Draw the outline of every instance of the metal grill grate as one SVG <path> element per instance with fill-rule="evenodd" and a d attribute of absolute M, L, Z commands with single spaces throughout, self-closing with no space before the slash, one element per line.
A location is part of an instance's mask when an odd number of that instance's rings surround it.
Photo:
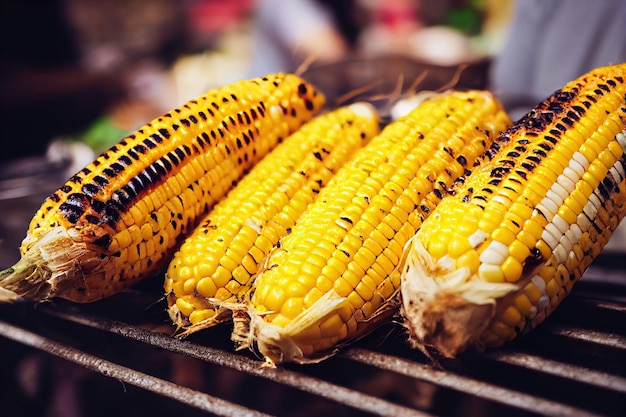
<path fill-rule="evenodd" d="M 481 353 L 469 352 L 454 360 L 441 360 L 442 369 L 433 368 L 422 354 L 409 348 L 401 327 L 395 324 L 385 326 L 334 357 L 315 365 L 287 365 L 274 369 L 260 367 L 261 362 L 250 352 L 232 352 L 228 325 L 206 330 L 183 341 L 172 337 L 158 282 L 145 282 L 133 291 L 94 304 L 80 305 L 59 301 L 35 306 L 27 303 L 0 307 L 0 334 L 3 338 L 2 385 L 13 388 L 1 390 L 9 411 L 23 415 L 23 411 L 43 411 L 56 400 L 50 397 L 64 381 L 74 378 L 79 383 L 74 388 L 83 400 L 78 409 L 86 415 L 131 415 L 141 401 L 142 415 L 176 412 L 180 415 L 335 415 L 339 416 L 372 415 L 533 416 L 618 416 L 626 410 L 626 279 L 620 259 L 604 258 L 589 270 L 584 279 L 556 312 L 534 332 L 501 349 Z M 33 355 L 53 369 L 76 369 L 83 370 L 52 375 L 39 394 L 24 394 L 19 388 L 20 371 Z"/>

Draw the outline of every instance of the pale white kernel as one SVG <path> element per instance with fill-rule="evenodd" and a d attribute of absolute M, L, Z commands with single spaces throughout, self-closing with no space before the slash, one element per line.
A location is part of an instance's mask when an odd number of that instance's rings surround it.
<path fill-rule="evenodd" d="M 600 210 L 602 207 L 602 201 L 598 196 L 598 190 L 596 189 L 590 196 L 589 198 L 589 202 L 598 210 Z"/>
<path fill-rule="evenodd" d="M 558 176 L 557 179 L 558 184 L 564 188 L 568 194 L 572 192 L 575 188 L 576 182 L 580 179 L 572 169 L 568 167 L 564 168 L 564 173 Z"/>
<path fill-rule="evenodd" d="M 553 250 L 559 242 L 562 234 L 560 232 L 557 228 L 553 223 L 548 223 L 545 227 L 542 234 L 542 238 Z"/>
<path fill-rule="evenodd" d="M 585 156 L 581 153 L 579 152 L 575 152 L 572 157 L 572 159 L 576 161 L 582 168 L 584 173 L 587 170 L 589 166 L 589 162 Z"/>
<path fill-rule="evenodd" d="M 562 185 L 558 183 L 558 179 L 557 178 L 557 182 L 554 183 L 551 188 L 552 191 L 559 196 L 560 200 L 559 205 L 567 198 L 571 191 L 566 190 Z"/>
<path fill-rule="evenodd" d="M 589 219 L 585 213 L 583 212 L 578 215 L 577 220 L 577 224 L 583 232 L 587 231 L 591 225 L 591 223 Z"/>
<path fill-rule="evenodd" d="M 553 255 L 559 264 L 564 263 L 567 259 L 567 257 L 569 252 L 562 244 L 558 244 L 553 253 Z"/>
<path fill-rule="evenodd" d="M 552 223 L 554 224 L 561 234 L 565 234 L 569 228 L 570 226 L 567 221 L 565 221 L 562 217 L 557 214 L 553 217 Z"/>
<path fill-rule="evenodd" d="M 626 130 L 624 130 L 622 131 L 616 135 L 616 139 L 624 151 L 625 153 L 626 151 Z"/>
<path fill-rule="evenodd" d="M 571 239 L 570 239 L 573 243 L 578 242 L 580 238 L 582 235 L 582 231 L 578 224 L 572 224 L 569 231 L 567 232 L 571 233 Z"/>
<path fill-rule="evenodd" d="M 609 172 L 613 178 L 614 182 L 619 184 L 623 178 L 624 177 L 621 177 L 619 172 L 616 167 L 617 164 L 615 165 L 609 169 Z"/>
<path fill-rule="evenodd" d="M 541 296 L 537 302 L 536 306 L 538 311 L 542 311 L 549 305 L 550 301 L 549 297 L 546 295 L 542 296 Z"/>
<path fill-rule="evenodd" d="M 501 276 L 502 274 L 501 266 L 488 263 L 481 263 L 479 267 L 478 273 L 480 277 L 488 281 L 489 281 L 488 277 Z"/>
<path fill-rule="evenodd" d="M 591 220 L 595 218 L 597 214 L 598 211 L 595 205 L 590 202 L 588 202 L 583 209 L 584 215 L 585 213 L 590 220 Z"/>
<path fill-rule="evenodd" d="M 614 166 L 615 170 L 616 169 L 619 174 L 621 179 L 624 179 L 626 176 L 626 172 L 623 164 L 621 161 L 617 161 Z"/>
<path fill-rule="evenodd" d="M 542 295 L 546 295 L 546 286 L 545 282 L 541 276 L 537 275 L 536 275 L 531 278 L 531 282 L 535 285 Z"/>
<path fill-rule="evenodd" d="M 568 168 L 569 168 L 576 173 L 577 177 L 578 178 L 582 178 L 583 175 L 585 171 L 584 167 L 578 162 L 574 159 L 571 159 Z"/>
<path fill-rule="evenodd" d="M 537 309 L 536 306 L 531 306 L 529 314 L 528 318 L 529 317 L 530 319 L 534 319 L 537 313 Z"/>
<path fill-rule="evenodd" d="M 485 250 L 481 254 L 479 258 L 480 262 L 485 263 L 500 265 L 505 260 L 508 255 L 508 248 L 503 243 L 496 241 L 491 241 Z"/>
<path fill-rule="evenodd" d="M 485 241 L 487 239 L 488 235 L 487 233 L 479 229 L 471 235 L 468 239 L 469 242 L 472 247 L 475 248 Z"/>

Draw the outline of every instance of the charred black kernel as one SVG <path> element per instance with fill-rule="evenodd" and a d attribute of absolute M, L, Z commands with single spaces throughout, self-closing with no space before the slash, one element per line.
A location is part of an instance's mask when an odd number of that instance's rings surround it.
<path fill-rule="evenodd" d="M 172 151 L 167 154 L 167 158 L 175 165 L 173 166 L 178 166 L 180 163 L 180 161 L 173 151 Z"/>
<path fill-rule="evenodd" d="M 143 142 L 146 146 L 147 148 L 152 149 L 156 148 L 156 144 L 152 141 L 150 139 L 146 138 Z"/>
<path fill-rule="evenodd" d="M 510 171 L 510 168 L 508 167 L 497 167 L 493 169 L 490 174 L 493 177 L 500 178 L 502 177 Z"/>
<path fill-rule="evenodd" d="M 91 202 L 91 207 L 95 212 L 100 213 L 104 211 L 106 207 L 105 203 L 100 200 L 96 199 L 92 199 Z"/>
<path fill-rule="evenodd" d="M 598 186 L 598 190 L 602 197 L 606 200 L 610 197 L 610 193 L 609 189 L 613 187 L 609 179 L 608 184 L 606 177 L 605 179 L 602 183 L 601 181 Z"/>
<path fill-rule="evenodd" d="M 562 104 L 558 102 L 551 102 L 548 107 L 548 111 L 549 110 L 559 113 L 557 112 L 561 112 L 563 109 Z"/>
<path fill-rule="evenodd" d="M 237 113 L 237 120 L 240 125 L 244 123 L 243 116 L 241 112 L 239 113 Z"/>
<path fill-rule="evenodd" d="M 119 162 L 115 162 L 110 165 L 110 166 L 113 171 L 117 174 L 118 174 L 123 171 L 125 167 L 121 164 Z"/>
<path fill-rule="evenodd" d="M 110 159 L 110 155 L 109 152 L 106 152 L 102 154 L 101 157 L 106 160 Z"/>
<path fill-rule="evenodd" d="M 304 101 L 305 106 L 307 110 L 312 111 L 314 109 L 314 105 L 313 105 L 312 101 L 311 101 L 307 99 L 307 100 Z"/>
<path fill-rule="evenodd" d="M 126 208 L 132 201 L 132 199 L 125 190 L 123 187 L 122 189 L 118 190 L 112 194 L 112 199 L 113 199 L 119 202 L 123 208 Z"/>
<path fill-rule="evenodd" d="M 78 183 L 82 182 L 82 178 L 81 177 L 77 175 L 73 175 L 68 181 L 69 182 Z"/>
<path fill-rule="evenodd" d="M 222 96 L 222 101 L 223 103 L 227 103 L 229 102 L 229 98 L 225 96 L 223 98 Z"/>
<path fill-rule="evenodd" d="M 618 82 L 623 83 L 624 83 L 624 80 L 622 76 L 616 76 L 615 78 Z"/>
<path fill-rule="evenodd" d="M 562 132 L 559 130 L 555 129 L 551 129 L 550 128 L 549 133 L 557 137 L 561 136 Z"/>
<path fill-rule="evenodd" d="M 105 174 L 109 177 L 111 178 L 115 178 L 116 174 L 110 167 L 108 167 L 104 169 L 103 172 Z"/>
<path fill-rule="evenodd" d="M 615 81 L 611 79 L 609 79 L 605 82 L 613 87 L 617 87 L 615 86 L 617 85 Z"/>
<path fill-rule="evenodd" d="M 64 185 L 59 189 L 65 193 L 69 193 L 72 189 L 72 187 L 68 185 Z"/>
<path fill-rule="evenodd" d="M 598 88 L 606 92 L 610 92 L 610 88 L 607 85 L 603 84 L 598 84 Z"/>
<path fill-rule="evenodd" d="M 119 157 L 119 161 L 123 163 L 124 165 L 128 166 L 132 165 L 132 161 L 127 155 L 123 155 Z"/>
<path fill-rule="evenodd" d="M 557 139 L 552 137 L 548 135 L 546 135 L 545 134 L 544 139 L 549 142 L 553 145 L 556 145 L 558 141 Z"/>
<path fill-rule="evenodd" d="M 535 169 L 536 166 L 534 164 L 530 164 L 530 163 L 525 162 L 521 164 L 522 166 L 522 167 L 531 172 Z"/>
<path fill-rule="evenodd" d="M 118 144 L 115 144 L 111 146 L 108 151 L 112 153 L 116 153 L 117 152 L 119 148 L 118 149 Z"/>
<path fill-rule="evenodd" d="M 158 162 L 160 161 L 155 161 L 155 163 L 153 165 L 156 171 L 158 172 L 159 176 L 163 177 L 163 176 L 167 175 L 167 171 L 163 165 Z"/>
<path fill-rule="evenodd" d="M 97 167 L 102 163 L 97 159 L 92 162 L 92 163 L 94 167 Z"/>
<path fill-rule="evenodd" d="M 351 257 L 350 253 L 345 250 L 341 249 L 340 250 L 345 256 L 349 258 Z"/>
<path fill-rule="evenodd" d="M 421 211 L 425 213 L 429 213 L 430 212 L 430 208 L 428 206 L 424 205 L 420 205 L 420 207 Z"/>
<path fill-rule="evenodd" d="M 420 139 L 420 140 L 424 139 L 424 134 L 420 132 L 419 134 L 418 132 L 418 139 Z"/>
<path fill-rule="evenodd" d="M 84 167 L 80 172 L 85 175 L 89 175 L 91 172 L 91 171 L 88 167 Z"/>
<path fill-rule="evenodd" d="M 210 132 L 211 136 L 213 139 L 217 139 L 217 135 L 215 131 L 216 130 L 211 130 Z"/>
<path fill-rule="evenodd" d="M 433 192 L 438 199 L 441 199 L 442 197 L 442 193 L 438 188 L 434 188 L 433 191 Z"/>
<path fill-rule="evenodd" d="M 493 194 L 494 191 L 490 188 L 485 187 L 480 190 L 489 194 Z"/>
<path fill-rule="evenodd" d="M 202 111 L 198 111 L 198 113 L 197 113 L 200 117 L 202 120 L 206 121 L 207 119 L 207 118 L 206 114 Z"/>
<path fill-rule="evenodd" d="M 90 214 L 86 214 L 88 215 L 85 215 L 85 219 L 88 223 L 96 225 L 99 223 L 100 219 L 99 217 Z"/>
<path fill-rule="evenodd" d="M 218 128 L 217 131 L 222 139 L 223 137 L 224 139 L 225 135 L 224 131 L 220 128 Z"/>
<path fill-rule="evenodd" d="M 181 118 L 183 119 L 180 119 L 180 122 L 186 127 L 190 127 L 191 124 L 189 120 L 185 118 Z"/>
<path fill-rule="evenodd" d="M 190 114 L 189 119 L 192 123 L 196 124 L 198 123 L 198 119 L 193 115 L 191 115 Z"/>
<path fill-rule="evenodd" d="M 183 146 L 182 144 L 182 148 L 184 152 L 187 156 L 190 156 L 192 152 L 191 151 L 191 150 L 189 146 L 184 144 Z"/>
<path fill-rule="evenodd" d="M 518 144 L 525 145 L 529 144 L 529 140 L 525 139 L 521 139 L 517 141 Z"/>
<path fill-rule="evenodd" d="M 85 211 L 85 210 L 89 205 L 89 201 L 87 197 L 83 194 L 79 193 L 74 193 L 67 196 L 66 200 L 59 207 L 59 209 L 64 218 L 66 218 L 70 223 L 74 224 L 78 221 Z"/>
<path fill-rule="evenodd" d="M 257 110 L 260 116 L 263 117 L 265 116 L 265 106 L 263 102 L 262 101 L 258 107 L 257 105 Z"/>
<path fill-rule="evenodd" d="M 558 129 L 563 132 L 566 132 L 567 131 L 567 127 L 560 123 L 558 123 L 554 126 Z"/>
<path fill-rule="evenodd" d="M 504 165 L 509 169 L 515 167 L 516 163 L 516 161 L 514 160 L 503 160 L 502 163 Z"/>
<path fill-rule="evenodd" d="M 499 178 L 493 178 L 487 183 L 494 186 L 498 186 L 501 182 L 502 180 Z"/>
<path fill-rule="evenodd" d="M 184 160 L 185 156 L 185 152 L 180 148 L 176 148 L 174 151 L 180 160 Z"/>
<path fill-rule="evenodd" d="M 235 101 L 237 101 L 238 100 L 236 95 L 232 93 L 231 92 L 230 97 Z"/>
<path fill-rule="evenodd" d="M 509 177 L 508 180 L 510 181 L 521 185 L 522 184 L 521 181 L 514 177 Z"/>
<path fill-rule="evenodd" d="M 521 146 L 515 146 L 514 149 L 519 152 L 522 153 L 526 152 L 527 149 L 525 147 Z"/>
<path fill-rule="evenodd" d="M 124 191 L 131 199 L 137 196 L 139 192 L 139 190 L 136 190 L 133 183 L 130 180 L 123 188 Z"/>
<path fill-rule="evenodd" d="M 257 111 L 256 113 L 255 109 L 250 109 L 250 114 L 253 120 L 257 120 L 258 116 L 257 115 Z"/>
<path fill-rule="evenodd" d="M 145 154 L 147 152 L 147 148 L 141 144 L 136 144 L 133 149 L 137 152 L 141 154 Z"/>
<path fill-rule="evenodd" d="M 297 113 L 295 108 L 292 107 L 290 111 L 290 115 L 293 117 L 296 117 Z"/>
<path fill-rule="evenodd" d="M 323 158 L 322 157 L 320 152 L 317 151 L 312 154 L 315 156 L 316 160 L 317 159 L 321 161 L 322 161 Z"/>
<path fill-rule="evenodd" d="M 528 131 L 527 131 L 525 135 L 528 137 L 538 137 L 539 133 L 538 132 Z"/>
<path fill-rule="evenodd" d="M 181 127 L 177 124 L 173 124 L 171 125 L 173 130 L 176 131 Z"/>
<path fill-rule="evenodd" d="M 487 201 L 487 197 L 479 194 L 478 195 L 474 195 L 473 198 L 487 202 L 485 201 Z"/>
<path fill-rule="evenodd" d="M 512 158 L 519 158 L 521 154 L 515 151 L 511 151 L 507 153 L 506 156 Z"/>
<path fill-rule="evenodd" d="M 603 96 L 604 95 L 604 91 L 598 88 L 594 90 L 594 93 L 600 96 Z"/>
<path fill-rule="evenodd" d="M 353 223 L 352 219 L 348 218 L 350 217 L 344 216 L 339 217 L 344 221 L 350 224 L 354 224 Z"/>
<path fill-rule="evenodd" d="M 245 119 L 245 123 L 248 124 L 252 123 L 251 122 L 251 119 L 249 115 L 247 114 L 249 113 L 244 112 L 243 115 Z"/>
<path fill-rule="evenodd" d="M 211 145 L 211 140 L 209 134 L 206 132 L 202 132 L 201 135 L 204 140 L 205 140 L 207 145 Z"/>
<path fill-rule="evenodd" d="M 92 196 L 96 194 L 101 189 L 100 187 L 96 185 L 91 183 L 86 183 L 88 184 L 83 185 L 82 189 L 81 189 L 84 194 L 88 196 Z"/>
<path fill-rule="evenodd" d="M 571 127 L 574 125 L 574 121 L 570 118 L 569 117 L 565 117 L 561 119 L 566 124 Z"/>
<path fill-rule="evenodd" d="M 574 105 L 573 104 L 572 109 L 578 113 L 578 115 L 582 115 L 585 114 L 585 109 L 582 107 L 578 105 Z"/>
<path fill-rule="evenodd" d="M 298 85 L 298 94 L 301 95 L 305 95 L 307 92 L 307 86 L 303 83 L 302 83 Z"/>
<path fill-rule="evenodd" d="M 240 149 L 244 146 L 243 145 L 240 139 L 238 137 L 236 140 L 236 145 L 238 149 Z"/>
<path fill-rule="evenodd" d="M 544 158 L 548 155 L 546 153 L 544 150 L 535 148 L 535 149 L 532 150 L 532 152 L 541 157 Z M 539 162 L 538 160 L 537 162 Z M 549 149 L 549 146 L 548 147 Z M 530 160 L 530 157 L 529 158 Z"/>
<path fill-rule="evenodd" d="M 231 150 L 229 146 L 225 145 L 225 149 L 228 155 L 232 154 L 231 153 Z"/>
<path fill-rule="evenodd" d="M 248 153 L 245 153 L 243 157 L 244 161 L 247 162 L 249 161 L 249 158 Z"/>
<path fill-rule="evenodd" d="M 59 195 L 55 192 L 48 197 L 54 202 L 57 203 L 61 201 L 61 199 Z"/>
<path fill-rule="evenodd" d="M 105 249 L 108 248 L 112 240 L 110 235 L 107 234 L 93 241 L 93 244 L 100 247 Z"/>
<path fill-rule="evenodd" d="M 161 143 L 163 142 L 163 138 L 157 133 L 153 133 L 153 134 L 149 136 L 157 143 Z"/>

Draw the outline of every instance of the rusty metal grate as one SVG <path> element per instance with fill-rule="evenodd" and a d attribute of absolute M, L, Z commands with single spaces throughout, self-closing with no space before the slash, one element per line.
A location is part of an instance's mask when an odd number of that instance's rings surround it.
<path fill-rule="evenodd" d="M 172 338 L 158 281 L 142 283 L 133 291 L 90 305 L 78 305 L 62 301 L 37 305 L 26 303 L 0 306 L 0 335 L 2 339 L 2 387 L 3 404 L 8 404 L 9 415 L 25 415 L 25 411 L 42 413 L 57 400 L 51 396 L 68 378 L 78 381 L 73 388 L 83 402 L 76 407 L 84 415 L 132 415 L 138 409 L 158 415 L 173 412 L 188 416 L 200 415 L 247 416 L 265 415 L 336 416 L 369 415 L 402 416 L 406 415 L 497 416 L 619 416 L 626 410 L 626 279 L 620 259 L 607 257 L 590 270 L 559 309 L 537 330 L 504 348 L 481 353 L 469 352 L 454 360 L 442 360 L 443 370 L 433 368 L 421 354 L 408 348 L 402 328 L 394 323 L 380 329 L 336 356 L 318 364 L 302 366 L 286 365 L 277 369 L 261 368 L 261 362 L 250 352 L 232 352 L 228 326 L 220 326 L 182 340 Z M 34 357 L 48 367 L 48 382 L 39 373 L 40 391 L 23 393 L 17 381 Z"/>

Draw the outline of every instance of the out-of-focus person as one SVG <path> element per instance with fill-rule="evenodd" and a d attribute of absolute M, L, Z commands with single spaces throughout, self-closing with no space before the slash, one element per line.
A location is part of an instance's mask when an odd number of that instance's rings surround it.
<path fill-rule="evenodd" d="M 248 77 L 255 77 L 279 71 L 294 71 L 304 62 L 311 59 L 319 63 L 336 61 L 344 57 L 349 51 L 349 43 L 343 35 L 337 24 L 336 17 L 330 9 L 322 2 L 314 0 L 257 0 L 254 6 L 251 33 L 251 61 Z"/>
<path fill-rule="evenodd" d="M 593 1 L 581 0 L 516 0 L 507 37 L 499 53 L 495 56 L 490 77 L 491 88 L 506 100 L 520 99 L 520 104 L 529 106 L 542 99 L 569 81 L 596 67 L 618 63 L 626 61 L 626 2 L 622 0 L 597 0 Z"/>

